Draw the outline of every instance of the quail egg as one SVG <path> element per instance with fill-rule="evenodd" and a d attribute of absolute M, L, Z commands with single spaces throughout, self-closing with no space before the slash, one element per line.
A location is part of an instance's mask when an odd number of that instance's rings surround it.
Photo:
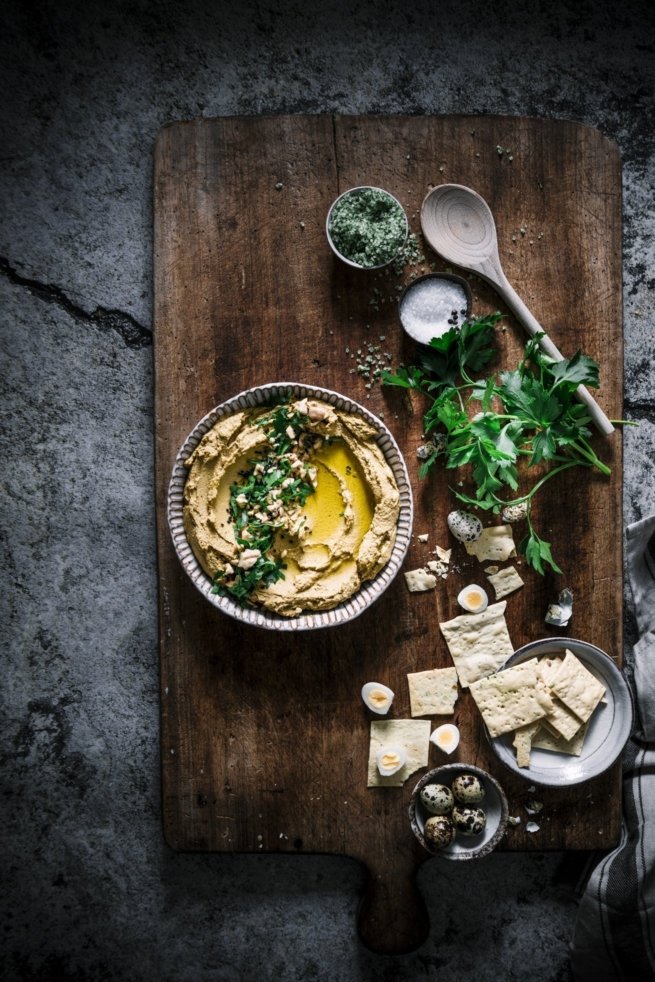
<path fill-rule="evenodd" d="M 373 712 L 379 715 L 386 715 L 390 709 L 394 696 L 394 692 L 387 686 L 378 682 L 368 682 L 362 687 L 361 694 L 363 700 L 367 707 Z"/>
<path fill-rule="evenodd" d="M 475 516 L 462 510 L 456 510 L 449 513 L 447 517 L 447 521 L 448 527 L 455 539 L 461 542 L 471 542 L 477 540 L 480 536 L 483 529 L 481 521 Z"/>
<path fill-rule="evenodd" d="M 407 759 L 407 754 L 405 748 L 393 746 L 395 747 L 386 747 L 380 750 L 376 757 L 376 765 L 381 776 L 390 776 L 398 772 L 404 765 Z"/>
<path fill-rule="evenodd" d="M 459 729 L 454 724 L 446 723 L 436 728 L 430 736 L 430 741 L 447 754 L 452 754 L 459 744 L 460 736 Z"/>
<path fill-rule="evenodd" d="M 424 832 L 424 838 L 429 845 L 435 848 L 441 849 L 451 844 L 456 836 L 456 830 L 450 818 L 446 816 L 432 816 L 425 821 Z"/>
<path fill-rule="evenodd" d="M 465 610 L 472 613 L 476 613 L 484 611 L 488 605 L 488 597 L 483 588 L 473 584 L 466 587 L 459 592 L 457 599 L 459 605 Z"/>
<path fill-rule="evenodd" d="M 452 792 L 455 799 L 458 803 L 469 805 L 479 803 L 485 796 L 485 791 L 483 786 L 476 774 L 464 773 L 457 776 L 452 783 Z"/>
<path fill-rule="evenodd" d="M 486 826 L 486 816 L 484 811 L 480 808 L 475 808 L 459 805 L 455 805 L 452 812 L 452 821 L 457 832 L 465 836 L 474 836 L 483 832 Z"/>
<path fill-rule="evenodd" d="M 454 798 L 452 792 L 447 786 L 440 784 L 428 784 L 421 789 L 420 797 L 421 802 L 428 812 L 434 815 L 444 815 L 450 812 L 454 805 Z"/>
<path fill-rule="evenodd" d="M 513 523 L 523 520 L 527 514 L 527 502 L 520 502 L 522 503 L 507 506 L 502 510 L 501 515 L 502 521 L 508 523 Z"/>

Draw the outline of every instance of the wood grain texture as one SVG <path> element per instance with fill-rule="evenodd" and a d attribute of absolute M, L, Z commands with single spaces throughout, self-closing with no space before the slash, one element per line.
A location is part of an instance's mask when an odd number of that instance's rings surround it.
<path fill-rule="evenodd" d="M 359 924 L 362 939 L 377 950 L 407 951 L 422 941 L 429 926 L 412 878 L 423 857 L 409 830 L 407 807 L 414 779 L 403 789 L 366 789 L 369 718 L 358 695 L 363 682 L 376 678 L 395 690 L 394 717 L 409 717 L 406 673 L 451 664 L 437 623 L 458 613 L 455 597 L 463 584 L 483 578 L 477 561 L 455 550 L 455 570 L 434 592 L 409 596 L 401 576 L 366 614 L 341 628 L 287 636 L 241 626 L 208 605 L 187 579 L 172 549 L 166 522 L 166 491 L 174 456 L 189 431 L 209 409 L 248 386 L 285 379 L 335 388 L 384 416 L 408 462 L 415 498 L 415 533 L 429 532 L 427 545 L 413 538 L 405 569 L 423 565 L 436 544 L 449 545 L 445 517 L 455 504 L 443 471 L 419 482 L 415 450 L 422 441 L 422 404 L 398 391 L 365 384 L 350 354 L 378 343 L 393 365 L 412 359 L 412 345 L 402 337 L 395 302 L 370 305 L 373 296 L 396 296 L 396 286 L 410 278 L 355 272 L 333 260 L 323 232 L 328 207 L 339 191 L 363 183 L 386 187 L 404 202 L 416 233 L 420 203 L 431 185 L 447 181 L 473 186 L 489 203 L 496 219 L 501 259 L 508 278 L 565 355 L 580 348 L 600 361 L 602 386 L 597 399 L 611 418 L 621 418 L 622 399 L 621 196 L 620 163 L 616 146 L 591 128 L 565 121 L 496 117 L 311 117 L 209 119 L 172 125 L 161 131 L 155 150 L 155 340 L 156 482 L 159 562 L 163 811 L 166 840 L 173 848 L 192 850 L 344 853 L 365 862 L 371 877 Z M 507 618 L 514 647 L 549 633 L 542 616 L 563 585 L 570 585 L 577 601 L 569 633 L 604 648 L 620 664 L 622 651 L 621 433 L 592 441 L 612 470 L 611 479 L 570 470 L 536 503 L 536 524 L 550 540 L 565 576 L 525 574 L 526 587 L 508 599 Z M 607 849 L 619 838 L 620 778 L 618 765 L 580 788 L 538 791 L 544 804 L 539 835 L 526 835 L 524 803 L 531 795 L 526 781 L 505 770 L 490 752 L 469 695 L 458 700 L 455 716 L 463 735 L 455 758 L 487 769 L 500 780 L 522 825 L 509 831 L 504 850 Z M 516 363 L 525 339 L 509 316 L 500 337 L 499 367 Z M 500 307 L 490 287 L 472 277 L 475 314 Z M 432 747 L 431 766 L 443 759 Z"/>

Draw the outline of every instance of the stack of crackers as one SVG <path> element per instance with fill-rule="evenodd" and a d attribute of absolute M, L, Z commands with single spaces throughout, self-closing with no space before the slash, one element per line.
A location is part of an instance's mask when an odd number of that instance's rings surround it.
<path fill-rule="evenodd" d="M 491 737 L 496 737 L 513 732 L 518 767 L 530 767 L 530 750 L 534 747 L 580 756 L 589 722 L 605 693 L 605 687 L 570 650 L 565 649 L 562 656 L 536 657 L 471 683 L 469 687 Z"/>

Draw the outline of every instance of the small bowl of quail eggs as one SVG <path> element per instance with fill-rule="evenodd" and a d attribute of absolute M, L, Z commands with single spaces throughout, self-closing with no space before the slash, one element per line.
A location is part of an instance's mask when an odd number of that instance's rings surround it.
<path fill-rule="evenodd" d="M 505 833 L 508 820 L 508 803 L 500 784 L 488 773 L 472 765 L 453 763 L 428 771 L 419 781 L 413 791 L 409 808 L 410 825 L 417 840 L 430 853 L 450 860 L 465 860 L 484 857 L 494 849 Z"/>

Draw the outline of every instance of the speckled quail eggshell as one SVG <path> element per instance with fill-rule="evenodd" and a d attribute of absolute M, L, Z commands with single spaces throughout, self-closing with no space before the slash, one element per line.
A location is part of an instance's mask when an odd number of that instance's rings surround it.
<path fill-rule="evenodd" d="M 479 538 L 483 529 L 481 521 L 475 516 L 461 510 L 456 510 L 449 513 L 447 520 L 448 527 L 454 538 L 461 542 L 473 542 Z"/>
<path fill-rule="evenodd" d="M 452 783 L 451 787 L 454 798 L 458 803 L 470 805 L 478 803 L 484 799 L 485 793 L 484 787 L 477 776 L 473 774 L 464 773 L 457 776 Z"/>
<path fill-rule="evenodd" d="M 454 798 L 452 792 L 447 786 L 440 784 L 428 784 L 421 789 L 420 796 L 421 801 L 426 810 L 433 815 L 441 816 L 449 813 L 452 809 L 454 805 Z"/>
<path fill-rule="evenodd" d="M 483 832 L 486 826 L 486 816 L 484 811 L 480 808 L 474 808 L 456 804 L 451 814 L 453 824 L 457 832 L 465 836 L 474 836 Z"/>
<path fill-rule="evenodd" d="M 512 523 L 523 520 L 527 514 L 527 502 L 523 502 L 518 504 L 506 506 L 502 511 L 501 516 L 503 522 Z"/>
<path fill-rule="evenodd" d="M 456 835 L 456 830 L 452 821 L 446 816 L 432 816 L 426 820 L 424 828 L 424 837 L 427 843 L 434 848 L 444 848 L 452 843 Z"/>

